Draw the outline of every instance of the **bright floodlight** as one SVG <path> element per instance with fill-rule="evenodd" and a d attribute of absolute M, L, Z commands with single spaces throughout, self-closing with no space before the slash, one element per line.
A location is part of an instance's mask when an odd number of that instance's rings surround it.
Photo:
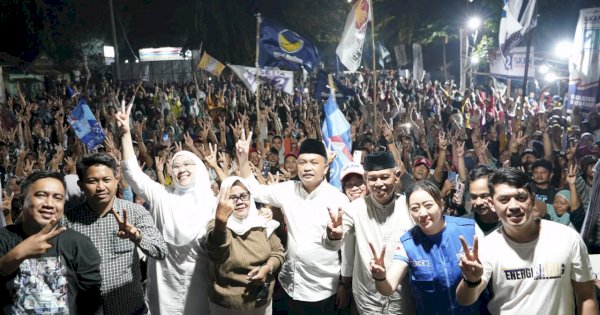
<path fill-rule="evenodd" d="M 556 44 L 554 53 L 557 57 L 565 59 L 569 58 L 572 50 L 572 43 L 568 41 L 561 41 Z"/>
<path fill-rule="evenodd" d="M 550 70 L 548 65 L 544 64 L 540 66 L 538 70 L 542 75 L 548 73 L 549 69 Z"/>
<path fill-rule="evenodd" d="M 557 80 L 557 76 L 553 72 L 549 72 L 545 77 L 545 80 L 549 82 L 553 82 Z"/>
<path fill-rule="evenodd" d="M 129 63 L 129 60 L 126 59 L 124 62 L 125 63 Z"/>
<path fill-rule="evenodd" d="M 470 29 L 478 29 L 481 25 L 481 19 L 478 17 L 473 17 L 468 20 L 468 24 L 467 24 Z"/>
<path fill-rule="evenodd" d="M 472 56 L 471 59 L 471 63 L 474 64 L 479 64 L 480 60 L 479 56 Z"/>

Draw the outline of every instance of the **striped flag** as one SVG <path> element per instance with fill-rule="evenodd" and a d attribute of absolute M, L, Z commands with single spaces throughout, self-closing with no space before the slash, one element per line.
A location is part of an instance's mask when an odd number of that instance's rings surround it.
<path fill-rule="evenodd" d="M 222 72 L 226 66 L 205 52 L 204 53 L 198 65 L 198 68 L 209 72 L 216 76 L 220 76 L 221 72 Z"/>
<path fill-rule="evenodd" d="M 335 96 L 333 90 L 324 106 L 325 118 L 322 127 L 322 134 L 326 146 L 336 153 L 336 157 L 330 166 L 330 184 L 341 189 L 341 170 L 343 166 L 353 161 L 351 150 L 351 144 L 350 125 L 343 114 L 340 110 L 335 100 Z"/>

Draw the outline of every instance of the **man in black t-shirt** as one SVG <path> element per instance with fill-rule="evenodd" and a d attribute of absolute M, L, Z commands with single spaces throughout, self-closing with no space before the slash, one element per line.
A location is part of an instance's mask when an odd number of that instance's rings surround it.
<path fill-rule="evenodd" d="M 548 204 L 552 204 L 555 196 L 558 190 L 550 185 L 550 180 L 552 176 L 552 163 L 544 159 L 540 159 L 531 164 L 532 173 L 532 177 L 534 184 L 533 191 L 537 200 L 540 200 Z"/>
<path fill-rule="evenodd" d="M 0 230 L 0 312 L 4 314 L 97 314 L 101 308 L 101 291 L 100 256 L 89 238 L 75 231 L 58 226 L 64 212 L 65 194 L 65 185 L 63 176 L 59 173 L 47 172 L 35 172 L 24 180 L 21 187 L 23 202 L 22 218 L 16 223 Z"/>

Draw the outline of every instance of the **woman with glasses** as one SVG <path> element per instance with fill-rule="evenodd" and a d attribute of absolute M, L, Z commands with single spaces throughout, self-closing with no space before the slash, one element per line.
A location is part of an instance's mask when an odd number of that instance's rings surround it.
<path fill-rule="evenodd" d="M 461 306 L 456 300 L 456 288 L 463 278 L 461 269 L 459 265 L 460 257 L 463 253 L 463 246 L 474 247 L 475 235 L 480 239 L 485 236 L 472 219 L 445 216 L 443 211 L 444 205 L 439 188 L 429 181 L 417 181 L 407 192 L 406 198 L 410 215 L 416 225 L 400 238 L 400 243 L 396 246 L 392 265 L 385 267 L 383 259 L 385 255 L 386 248 L 376 250 L 371 244 L 371 250 L 374 258 L 371 262 L 371 274 L 376 284 L 377 290 L 384 295 L 391 295 L 404 277 L 408 274 L 418 314 L 479 314 L 479 302 L 469 306 Z"/>
<path fill-rule="evenodd" d="M 165 260 L 148 259 L 148 271 L 147 300 L 151 314 L 208 314 L 208 260 L 202 245 L 208 221 L 213 217 L 214 195 L 210 187 L 208 172 L 200 159 L 190 151 L 178 151 L 171 160 L 170 169 L 172 183 L 166 187 L 148 177 L 139 166 L 133 147 L 129 121 L 131 105 L 125 108 L 124 104 L 116 116 L 122 135 L 123 159 L 122 165 L 123 174 L 135 193 L 145 200 L 153 217 L 167 244 L 168 254 Z"/>
<path fill-rule="evenodd" d="M 274 285 L 274 272 L 279 269 L 284 259 L 284 249 L 279 239 L 273 232 L 279 225 L 278 221 L 264 219 L 259 213 L 243 179 L 239 177 L 232 176 L 223 181 L 218 199 L 218 203 L 214 220 L 209 221 L 205 242 L 210 262 L 209 268 L 210 286 L 209 290 L 210 314 L 272 314 L 271 301 Z"/>

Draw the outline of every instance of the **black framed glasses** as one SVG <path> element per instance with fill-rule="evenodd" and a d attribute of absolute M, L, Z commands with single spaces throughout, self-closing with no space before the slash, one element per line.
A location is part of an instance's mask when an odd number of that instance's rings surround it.
<path fill-rule="evenodd" d="M 237 203 L 240 200 L 244 201 L 248 201 L 250 198 L 250 194 L 248 193 L 243 193 L 238 196 L 239 195 L 231 195 L 230 194 L 229 199 L 233 201 L 233 203 Z"/>

